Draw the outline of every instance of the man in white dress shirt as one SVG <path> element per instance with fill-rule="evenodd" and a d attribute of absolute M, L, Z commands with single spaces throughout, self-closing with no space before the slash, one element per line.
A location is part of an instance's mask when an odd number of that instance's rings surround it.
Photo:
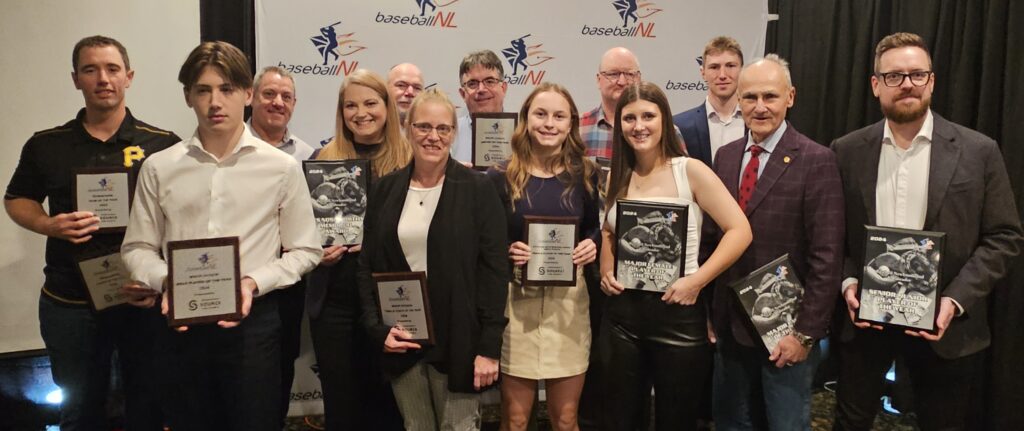
<path fill-rule="evenodd" d="M 168 418 L 173 429 L 279 430 L 280 362 L 280 322 L 277 312 L 277 298 L 266 293 L 291 285 L 319 262 L 322 251 L 314 223 L 308 190 L 296 160 L 252 135 L 243 123 L 244 108 L 252 99 L 252 77 L 246 55 L 226 42 L 204 42 L 191 52 L 180 71 L 186 102 L 196 113 L 198 125 L 195 135 L 148 159 L 139 175 L 131 217 L 122 248 L 123 259 L 135 283 L 125 289 L 133 294 L 135 305 L 151 306 L 167 282 L 166 246 L 169 241 L 222 237 L 239 237 L 243 320 L 176 328 L 163 334 L 160 358 L 166 375 Z"/>

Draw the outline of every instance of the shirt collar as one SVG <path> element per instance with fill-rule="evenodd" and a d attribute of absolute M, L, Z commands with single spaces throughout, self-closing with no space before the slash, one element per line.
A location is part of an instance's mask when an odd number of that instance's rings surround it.
<path fill-rule="evenodd" d="M 268 143 L 275 147 L 280 148 L 294 143 L 296 136 L 290 133 L 290 130 L 286 128 L 282 141 L 277 143 Z M 252 128 L 252 116 L 245 123 L 248 129 L 251 130 Z M 255 136 L 255 133 L 252 134 Z"/>
<path fill-rule="evenodd" d="M 135 136 L 135 120 L 129 109 L 125 107 L 125 116 L 114 135 L 107 141 L 118 142 L 124 142 L 131 143 Z M 76 120 L 74 123 L 74 127 L 85 136 L 94 139 L 85 128 L 84 123 L 86 112 L 86 108 L 82 107 L 76 116 Z"/>
<path fill-rule="evenodd" d="M 705 107 L 707 116 L 709 119 L 714 118 L 718 118 L 718 114 L 711 103 L 709 96 L 706 96 L 705 101 Z M 735 109 L 733 114 L 733 118 L 741 117 L 742 114 L 738 102 Z"/>
<path fill-rule="evenodd" d="M 925 119 L 920 129 L 911 142 L 912 147 L 919 142 L 921 143 L 930 144 L 932 140 L 934 125 L 934 118 L 930 108 L 926 114 Z M 883 131 L 883 136 L 882 143 L 895 146 L 895 143 L 888 119 L 886 119 Z"/>
<path fill-rule="evenodd" d="M 243 123 L 243 131 L 237 144 L 232 152 L 233 153 L 224 159 L 226 159 L 238 153 L 244 148 L 256 148 L 258 142 L 262 142 L 252 134 L 247 123 Z M 209 155 L 213 157 L 202 145 L 197 129 L 191 138 L 186 142 L 186 146 L 188 147 Z"/>
<path fill-rule="evenodd" d="M 788 122 L 784 121 L 777 130 L 773 132 L 771 136 L 763 141 L 758 145 L 764 149 L 763 153 L 772 153 L 784 134 L 788 128 Z M 748 130 L 748 139 L 745 148 L 746 153 L 754 143 L 751 133 Z"/>

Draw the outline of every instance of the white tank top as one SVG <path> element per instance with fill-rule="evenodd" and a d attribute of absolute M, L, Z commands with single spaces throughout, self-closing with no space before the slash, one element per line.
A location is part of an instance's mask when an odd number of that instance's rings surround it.
<path fill-rule="evenodd" d="M 689 158 L 685 157 L 676 157 L 671 160 L 671 167 L 676 186 L 678 197 L 646 197 L 636 199 L 642 201 L 661 202 L 688 206 L 688 223 L 686 233 L 686 247 L 684 257 L 684 275 L 689 275 L 697 271 L 698 267 L 697 259 L 700 242 L 700 236 L 703 214 L 702 210 L 694 200 L 686 172 L 686 164 Z M 606 216 L 606 220 L 612 232 L 615 232 L 615 226 L 617 214 L 617 204 L 613 204 Z"/>

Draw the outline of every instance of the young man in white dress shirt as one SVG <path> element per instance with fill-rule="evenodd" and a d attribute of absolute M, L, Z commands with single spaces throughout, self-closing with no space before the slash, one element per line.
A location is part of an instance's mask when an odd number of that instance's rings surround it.
<path fill-rule="evenodd" d="M 192 137 L 147 160 L 139 176 L 130 221 L 122 248 L 122 256 L 134 282 L 125 289 L 133 294 L 136 306 L 152 306 L 164 288 L 168 270 L 164 252 L 168 241 L 235 236 L 239 237 L 243 319 L 236 321 L 221 321 L 216 324 L 180 327 L 163 334 L 161 358 L 167 378 L 167 405 L 170 424 L 174 429 L 203 430 L 279 430 L 280 362 L 280 326 L 276 296 L 266 293 L 291 285 L 319 262 L 322 252 L 313 219 L 308 191 L 298 164 L 292 157 L 252 135 L 243 122 L 244 107 L 252 100 L 252 77 L 245 54 L 226 42 L 204 42 L 191 52 L 180 71 L 186 102 L 196 113 L 198 128 Z M 162 306 L 168 307 L 165 295 Z"/>

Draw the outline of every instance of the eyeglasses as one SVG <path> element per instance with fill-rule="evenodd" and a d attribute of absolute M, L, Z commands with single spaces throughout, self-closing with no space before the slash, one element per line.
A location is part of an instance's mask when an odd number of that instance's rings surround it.
<path fill-rule="evenodd" d="M 463 87 L 469 90 L 477 91 L 482 83 L 487 89 L 492 89 L 499 85 L 503 81 L 497 78 L 491 77 L 483 80 L 484 81 L 476 80 L 470 80 L 463 83 L 462 84 Z"/>
<path fill-rule="evenodd" d="M 423 136 L 429 135 L 432 131 L 436 131 L 438 136 L 441 138 L 448 138 L 454 131 L 454 127 L 446 124 L 441 124 L 436 126 L 423 122 L 412 124 L 413 129 L 418 133 Z"/>
<path fill-rule="evenodd" d="M 914 86 L 924 86 L 929 82 L 932 72 L 930 71 L 914 71 L 909 73 L 895 72 L 890 72 L 880 73 L 876 75 L 889 87 L 900 87 L 908 77 Z"/>
<path fill-rule="evenodd" d="M 610 82 L 617 82 L 620 77 L 625 77 L 626 82 L 629 83 L 634 82 L 641 74 L 641 72 L 637 70 L 638 71 L 602 71 L 598 73 Z"/>

